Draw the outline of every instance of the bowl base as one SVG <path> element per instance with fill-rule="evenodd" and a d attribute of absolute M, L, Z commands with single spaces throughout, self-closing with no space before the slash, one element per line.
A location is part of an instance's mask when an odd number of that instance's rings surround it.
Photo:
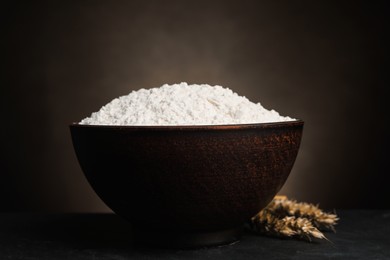
<path fill-rule="evenodd" d="M 135 230 L 134 237 L 135 243 L 141 246 L 149 246 L 163 248 L 190 249 L 206 247 L 219 246 L 228 245 L 237 242 L 240 238 L 243 231 L 242 227 L 237 228 L 228 229 L 210 232 L 193 232 L 189 233 L 173 232 L 160 232 L 140 230 Z"/>

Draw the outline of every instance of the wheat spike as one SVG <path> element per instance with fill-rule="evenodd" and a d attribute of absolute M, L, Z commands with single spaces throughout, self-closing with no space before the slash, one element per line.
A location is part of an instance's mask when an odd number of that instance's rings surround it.
<path fill-rule="evenodd" d="M 313 238 L 324 239 L 328 240 L 320 230 L 329 229 L 335 231 L 334 227 L 339 219 L 336 214 L 325 213 L 317 206 L 307 203 L 299 203 L 294 200 L 290 200 L 285 196 L 276 196 L 270 204 L 251 219 L 250 225 L 253 231 L 270 236 L 285 237 L 293 237 L 310 240 Z"/>
<path fill-rule="evenodd" d="M 289 238 L 290 237 L 294 237 L 311 240 L 313 238 L 326 239 L 322 232 L 312 225 L 309 219 L 304 218 L 291 216 L 287 216 L 283 218 L 278 218 L 278 216 L 272 215 L 274 214 L 266 209 L 259 212 L 256 216 L 252 218 L 251 225 L 253 230 L 259 233 L 272 236 Z"/>
<path fill-rule="evenodd" d="M 314 205 L 309 203 L 299 202 L 285 198 L 286 199 L 275 199 L 266 207 L 276 215 L 281 217 L 286 216 L 291 216 L 300 217 L 308 219 L 312 222 L 314 226 L 321 230 L 330 230 L 335 231 L 334 227 L 339 219 L 336 214 L 327 213 L 319 209 L 318 205 Z"/>

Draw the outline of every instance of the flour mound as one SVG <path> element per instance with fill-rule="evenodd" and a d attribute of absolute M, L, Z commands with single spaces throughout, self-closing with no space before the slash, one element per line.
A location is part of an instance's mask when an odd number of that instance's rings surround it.
<path fill-rule="evenodd" d="M 198 84 L 189 85 L 184 83 L 170 85 L 166 84 L 158 88 L 146 89 L 142 89 L 134 91 L 127 95 L 116 98 L 104 106 L 97 112 L 92 113 L 92 115 L 82 120 L 79 124 L 92 125 L 136 125 L 140 126 L 173 125 L 217 125 L 240 124 L 261 123 L 287 121 L 291 121 L 296 120 L 289 117 L 284 117 L 274 110 L 267 110 L 259 103 L 254 103 L 250 101 L 244 96 L 240 96 L 229 89 L 218 85 L 212 86 L 205 84 L 196 85 Z"/>

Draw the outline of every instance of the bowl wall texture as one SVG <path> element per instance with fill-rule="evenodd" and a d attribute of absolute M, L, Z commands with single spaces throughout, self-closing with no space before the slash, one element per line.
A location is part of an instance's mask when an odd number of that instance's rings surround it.
<path fill-rule="evenodd" d="M 282 187 L 290 173 L 299 149 L 303 127 L 303 121 L 261 124 L 215 126 L 163 126 L 159 127 L 117 126 L 97 126 L 73 124 L 70 127 L 74 148 L 81 167 L 90 184 L 101 199 L 117 214 L 127 219 L 133 224 L 135 231 L 165 234 L 203 234 L 238 229 L 260 210 L 266 206 Z"/>

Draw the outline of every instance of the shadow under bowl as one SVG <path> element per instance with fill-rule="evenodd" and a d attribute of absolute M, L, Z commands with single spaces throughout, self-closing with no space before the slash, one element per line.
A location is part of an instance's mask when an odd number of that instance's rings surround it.
<path fill-rule="evenodd" d="M 79 163 L 91 186 L 102 200 L 116 213 L 132 223 L 136 241 L 154 246 L 188 248 L 228 244 L 238 240 L 243 226 L 250 218 L 267 205 L 282 187 L 290 173 L 298 153 L 304 124 L 301 120 L 287 122 L 235 125 L 201 126 L 104 126 L 71 124 L 70 129 L 74 147 Z"/>

